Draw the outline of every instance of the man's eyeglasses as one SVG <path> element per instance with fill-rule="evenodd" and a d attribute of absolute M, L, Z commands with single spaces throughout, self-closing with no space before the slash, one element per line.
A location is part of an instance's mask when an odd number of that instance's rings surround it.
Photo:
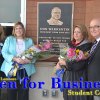
<path fill-rule="evenodd" d="M 98 25 L 94 25 L 96 26 L 90 26 L 89 29 L 91 30 L 92 29 L 96 29 L 100 28 L 100 26 Z"/>

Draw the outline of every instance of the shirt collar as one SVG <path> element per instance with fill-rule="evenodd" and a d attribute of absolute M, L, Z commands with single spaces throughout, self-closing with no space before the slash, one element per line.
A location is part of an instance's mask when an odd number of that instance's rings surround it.
<path fill-rule="evenodd" d="M 98 43 L 100 41 L 100 37 L 96 39 Z"/>

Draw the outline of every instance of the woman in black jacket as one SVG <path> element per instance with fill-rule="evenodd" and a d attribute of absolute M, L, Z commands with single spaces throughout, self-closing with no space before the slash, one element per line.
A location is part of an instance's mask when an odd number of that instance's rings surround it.
<path fill-rule="evenodd" d="M 63 81 L 77 82 L 80 81 L 80 77 L 81 79 L 82 77 L 83 81 L 87 81 L 87 59 L 83 59 L 85 60 L 76 61 L 66 62 L 63 60 L 59 60 L 59 65 L 66 65 L 66 67 L 65 71 L 63 75 Z M 75 26 L 75 27 L 73 35 L 73 42 L 72 40 L 70 44 L 69 42 L 69 47 L 75 48 L 84 51 L 82 52 L 86 52 L 90 50 L 92 44 L 88 41 L 88 32 L 85 26 L 83 25 L 79 25 Z M 71 94 L 70 89 L 65 88 L 63 92 L 63 94 L 64 100 L 89 100 L 88 96 L 89 97 L 90 96 L 84 95 L 79 95 L 81 94 L 77 95 L 74 94 L 76 92 L 80 92 L 80 90 L 84 91 L 84 92 L 88 90 L 86 90 L 82 89 L 84 90 L 77 88 L 79 89 L 71 89 L 72 92 L 73 90 L 73 94 L 72 94 Z M 70 93 L 71 95 L 69 95 Z"/>

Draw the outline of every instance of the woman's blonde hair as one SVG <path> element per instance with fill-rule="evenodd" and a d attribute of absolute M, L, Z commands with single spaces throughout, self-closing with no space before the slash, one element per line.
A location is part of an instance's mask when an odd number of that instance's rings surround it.
<path fill-rule="evenodd" d="M 89 35 L 88 36 L 88 31 L 85 25 L 81 24 L 80 25 L 76 25 L 74 29 L 77 27 L 80 29 L 83 36 L 84 41 L 86 39 L 88 39 Z"/>
<path fill-rule="evenodd" d="M 3 28 L 0 23 L 0 41 L 4 41 L 5 37 L 5 33 Z"/>
<path fill-rule="evenodd" d="M 22 37 L 25 38 L 26 37 L 25 34 L 26 33 L 25 30 L 24 26 L 21 22 L 17 22 L 17 24 L 16 22 L 13 28 L 12 35 L 14 35 L 16 38 L 15 29 L 19 24 L 22 28 L 23 32 Z"/>

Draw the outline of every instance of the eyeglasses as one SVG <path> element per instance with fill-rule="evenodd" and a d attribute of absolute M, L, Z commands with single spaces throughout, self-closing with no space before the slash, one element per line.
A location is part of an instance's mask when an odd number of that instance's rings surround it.
<path fill-rule="evenodd" d="M 100 28 L 100 26 L 98 25 L 94 25 L 96 26 L 90 26 L 89 29 L 91 30 L 92 29 L 96 29 Z"/>

